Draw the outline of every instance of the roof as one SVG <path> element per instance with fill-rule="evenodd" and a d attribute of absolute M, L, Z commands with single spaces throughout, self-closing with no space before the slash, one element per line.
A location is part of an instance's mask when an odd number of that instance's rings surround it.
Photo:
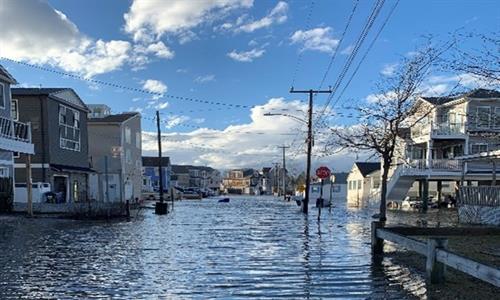
<path fill-rule="evenodd" d="M 142 165 L 145 167 L 158 167 L 159 163 L 159 158 L 157 157 L 153 157 L 143 156 L 142 159 Z M 168 166 L 170 163 L 170 158 L 168 157 L 162 157 L 162 166 Z"/>
<path fill-rule="evenodd" d="M 122 123 L 135 116 L 140 115 L 138 112 L 128 112 L 126 113 L 125 113 L 110 115 L 100 118 L 90 118 L 88 119 L 88 123 Z"/>
<path fill-rule="evenodd" d="M 441 105 L 464 97 L 480 99 L 500 98 L 500 91 L 487 89 L 478 88 L 465 93 L 458 94 L 439 97 L 423 97 L 421 98 L 432 104 L 437 105 Z"/>
<path fill-rule="evenodd" d="M 381 170 L 380 169 L 381 165 L 380 162 L 355 162 L 355 164 L 359 170 L 363 177 L 365 177 L 371 173 L 375 171 Z"/>
<path fill-rule="evenodd" d="M 71 88 L 12 88 L 11 90 L 12 96 L 46 96 L 59 101 L 62 101 L 72 106 L 83 110 L 89 112 L 89 108 L 87 106 L 75 91 Z M 68 93 L 74 95 L 72 96 L 68 96 Z"/>
<path fill-rule="evenodd" d="M 335 184 L 347 184 L 347 178 L 349 173 L 345 172 L 341 172 L 339 173 L 333 173 L 333 174 L 335 177 Z"/>
<path fill-rule="evenodd" d="M 18 83 L 14 77 L 1 65 L 0 66 L 0 79 L 2 79 L 6 81 L 11 84 L 16 84 Z"/>
<path fill-rule="evenodd" d="M 211 172 L 216 170 L 210 167 L 204 166 L 184 165 L 172 165 L 172 172 L 175 173 L 180 174 L 185 173 L 189 173 L 190 170 L 198 170 L 210 172 Z"/>

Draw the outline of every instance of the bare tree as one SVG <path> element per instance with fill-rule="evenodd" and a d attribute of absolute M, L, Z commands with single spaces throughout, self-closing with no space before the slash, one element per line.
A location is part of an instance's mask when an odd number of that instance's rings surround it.
<path fill-rule="evenodd" d="M 431 111 L 432 107 L 420 106 L 420 111 L 415 111 L 416 104 L 418 94 L 422 92 L 424 82 L 430 70 L 443 52 L 451 47 L 451 43 L 439 50 L 429 45 L 408 57 L 404 57 L 393 75 L 385 78 L 377 85 L 377 94 L 372 97 L 368 104 L 364 103 L 351 108 L 359 119 L 359 124 L 348 127 L 337 127 L 332 129 L 332 138 L 326 147 L 336 147 L 341 150 L 350 149 L 373 152 L 379 156 L 382 162 L 381 190 L 380 199 L 380 211 L 379 218 L 382 222 L 386 221 L 386 204 L 387 186 L 389 171 L 397 150 L 397 141 L 402 132 L 406 130 L 427 116 Z"/>
<path fill-rule="evenodd" d="M 500 84 L 500 36 L 499 32 L 494 32 L 489 35 L 472 33 L 455 33 L 453 36 L 454 42 L 448 58 L 442 60 L 442 65 L 444 69 L 453 72 L 471 74 L 483 80 L 490 84 Z M 464 45 L 474 45 L 471 47 L 467 47 Z"/>

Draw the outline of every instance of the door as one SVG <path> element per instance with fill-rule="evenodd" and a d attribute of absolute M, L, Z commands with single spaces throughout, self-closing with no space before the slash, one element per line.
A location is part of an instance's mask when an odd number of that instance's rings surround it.
<path fill-rule="evenodd" d="M 67 200 L 67 177 L 61 176 L 54 176 L 54 192 L 56 195 L 56 203 L 65 203 Z"/>

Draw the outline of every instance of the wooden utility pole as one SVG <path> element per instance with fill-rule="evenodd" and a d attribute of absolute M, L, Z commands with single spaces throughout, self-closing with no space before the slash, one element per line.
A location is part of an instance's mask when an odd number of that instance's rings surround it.
<path fill-rule="evenodd" d="M 306 185 L 305 196 L 302 205 L 302 209 L 303 213 L 308 213 L 309 195 L 310 183 L 310 179 L 312 147 L 312 125 L 313 119 L 312 121 L 313 109 L 313 95 L 319 93 L 327 93 L 329 94 L 333 91 L 327 90 L 294 90 L 292 86 L 290 93 L 305 93 L 309 94 L 308 124 L 307 149 L 307 155 L 306 178 Z"/>
<path fill-rule="evenodd" d="M 284 146 L 279 146 L 277 147 L 282 149 L 283 159 L 283 179 L 282 177 L 283 183 L 282 181 L 283 187 L 283 200 L 286 201 L 286 165 L 285 152 L 287 148 L 291 148 L 288 146 L 282 145 Z"/>
<path fill-rule="evenodd" d="M 279 163 L 274 163 L 275 167 L 274 168 L 274 180 L 273 189 L 275 189 L 278 196 L 279 196 L 279 171 L 278 173 L 279 167 Z"/>
<path fill-rule="evenodd" d="M 32 190 L 32 179 L 31 158 L 31 154 L 27 154 L 26 157 L 26 177 L 27 197 L 27 212 L 30 217 L 33 216 L 33 211 Z"/>
<path fill-rule="evenodd" d="M 158 151 L 158 157 L 159 179 L 159 200 L 160 201 L 156 202 L 155 209 L 155 213 L 159 215 L 162 215 L 167 213 L 167 203 L 164 202 L 163 185 L 163 180 L 162 157 L 162 151 L 161 138 L 160 115 L 158 109 L 156 112 L 157 129 Z"/>

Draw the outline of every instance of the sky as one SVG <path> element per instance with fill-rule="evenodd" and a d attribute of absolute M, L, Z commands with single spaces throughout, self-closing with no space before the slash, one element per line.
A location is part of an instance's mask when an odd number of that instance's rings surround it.
<path fill-rule="evenodd" d="M 376 1 L 345 1 L 183 0 L 48 0 L 0 0 L 0 63 L 7 68 L 22 86 L 72 87 L 86 103 L 105 103 L 115 112 L 137 111 L 142 113 L 143 149 L 144 155 L 154 155 L 156 151 L 154 114 L 157 108 L 161 111 L 164 155 L 170 156 L 174 164 L 192 164 L 212 166 L 219 169 L 268 166 L 281 160 L 280 145 L 288 145 L 289 167 L 296 173 L 305 167 L 304 144 L 306 129 L 304 123 L 285 116 L 264 116 L 267 112 L 291 114 L 305 120 L 307 94 L 289 94 L 291 86 L 300 89 L 318 88 L 324 77 L 323 89 L 334 84 Z M 377 81 L 391 74 L 403 56 L 409 55 L 421 45 L 424 35 L 431 34 L 444 41 L 456 30 L 485 33 L 498 32 L 500 23 L 500 3 L 494 0 L 488 1 L 432 1 L 386 0 L 352 64 L 356 66 L 373 40 L 373 44 L 352 80 L 338 100 L 342 103 L 354 99 L 369 101 Z M 365 159 L 353 153 L 341 153 L 333 156 L 315 155 L 314 165 L 325 165 L 336 171 L 348 170 L 355 159 Z M 452 84 L 450 77 L 435 76 L 427 83 L 435 94 L 445 93 Z M 315 99 L 315 111 L 320 112 L 328 97 L 319 94 Z M 324 136 L 315 137 L 315 153 L 320 153 Z M 355 6 L 348 30 L 341 35 Z M 340 105 L 326 111 L 333 113 L 343 110 Z M 338 117 L 338 125 L 347 124 L 349 120 Z M 80 79 L 49 71 L 78 75 Z M 324 75 L 333 56 L 331 71 Z M 387 19 L 380 36 L 374 37 Z M 103 85 L 91 80 L 107 82 L 113 85 Z"/>

